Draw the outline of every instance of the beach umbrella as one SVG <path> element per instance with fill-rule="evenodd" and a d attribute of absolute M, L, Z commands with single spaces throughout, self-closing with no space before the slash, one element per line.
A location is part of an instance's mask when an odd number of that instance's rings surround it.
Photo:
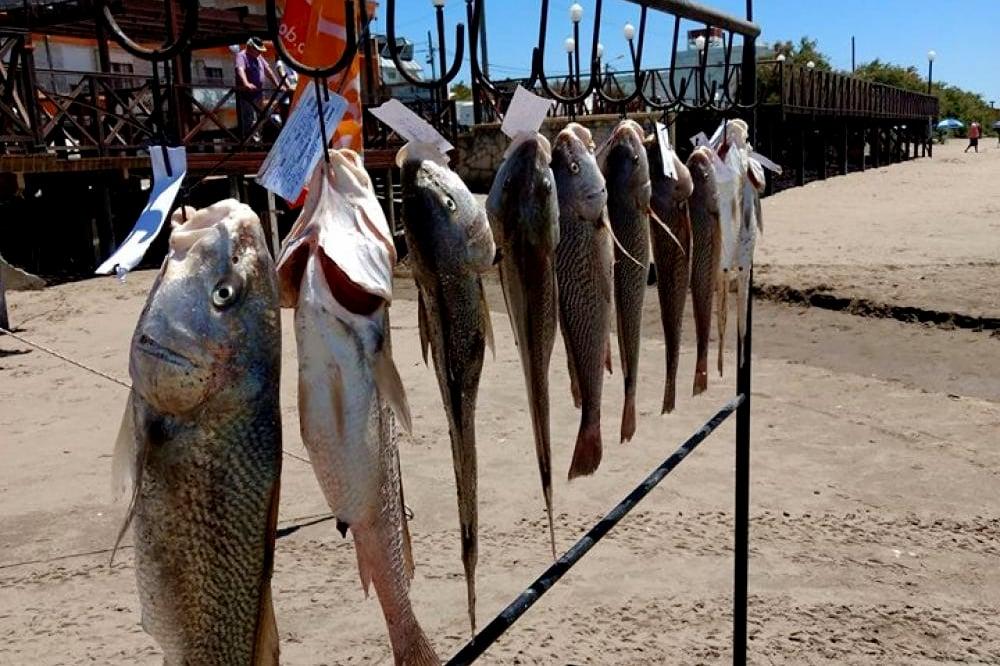
<path fill-rule="evenodd" d="M 936 127 L 940 130 L 957 129 L 964 128 L 964 124 L 960 121 L 954 118 L 947 118 L 942 120 L 938 123 Z"/>

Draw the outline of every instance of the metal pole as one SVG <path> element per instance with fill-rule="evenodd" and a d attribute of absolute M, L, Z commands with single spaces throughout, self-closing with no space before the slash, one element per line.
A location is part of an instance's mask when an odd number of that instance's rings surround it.
<path fill-rule="evenodd" d="M 928 71 L 928 95 L 932 95 L 933 60 L 929 59 L 928 64 L 929 64 Z M 929 157 L 933 157 L 933 141 L 934 137 L 933 132 L 933 128 L 929 126 L 928 155 Z"/>
<path fill-rule="evenodd" d="M 474 70 L 473 72 L 470 67 L 470 85 L 472 94 L 474 123 L 478 125 L 483 122 L 482 111 L 482 102 L 481 97 L 482 91 L 479 78 Z M 466 0 L 466 7 L 467 21 L 471 31 L 473 24 L 473 20 L 475 9 L 473 3 L 477 0 Z M 484 19 L 480 24 L 480 30 L 478 44 L 482 44 L 485 49 L 484 37 L 485 39 L 485 32 L 482 28 L 485 22 Z M 480 62 L 480 70 L 484 76 L 488 77 L 488 75 Z M 470 53 L 470 58 L 477 58 L 480 53 Z M 470 47 L 476 40 L 471 38 L 469 41 Z M 478 0 L 484 4 L 486 0 Z"/>
<path fill-rule="evenodd" d="M 481 4 L 480 15 L 481 20 L 479 25 L 480 33 L 481 54 L 480 65 L 480 69 L 485 77 L 489 78 L 489 65 L 488 48 L 486 24 L 486 0 L 476 0 Z"/>
<path fill-rule="evenodd" d="M 852 75 L 856 71 L 855 48 L 855 38 L 852 34 L 851 41 L 851 48 L 852 70 Z"/>
<path fill-rule="evenodd" d="M 574 96 L 579 95 L 581 90 L 581 75 L 580 52 L 579 29 L 579 22 L 574 22 L 574 49 L 575 83 Z"/>
<path fill-rule="evenodd" d="M 737 375 L 737 395 L 743 399 L 737 410 L 735 450 L 736 469 L 735 480 L 734 562 L 733 620 L 733 664 L 742 666 L 747 661 L 747 628 L 749 541 L 750 464 L 750 447 L 752 360 L 753 268 L 751 264 L 749 277 L 745 334 L 742 342 L 738 343 L 737 363 L 742 358 Z M 744 36 L 742 64 L 742 104 L 753 104 L 756 100 L 757 75 L 756 70 L 756 38 Z M 756 109 L 751 109 L 749 119 L 751 140 L 756 144 Z M 753 0 L 746 0 L 746 21 L 753 22 Z"/>
<path fill-rule="evenodd" d="M 739 414 L 738 408 L 748 399 L 738 396 L 723 407 L 668 458 L 664 461 L 596 524 L 487 625 L 453 657 L 448 661 L 446 666 L 463 666 L 471 663 L 480 656 L 522 616 L 544 594 L 556 584 L 590 549 L 608 533 L 735 410 Z"/>

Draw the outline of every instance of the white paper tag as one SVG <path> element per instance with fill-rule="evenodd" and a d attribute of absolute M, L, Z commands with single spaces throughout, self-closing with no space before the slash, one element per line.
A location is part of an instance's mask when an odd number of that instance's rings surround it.
<path fill-rule="evenodd" d="M 707 136 L 704 132 L 700 132 L 694 136 L 690 138 L 690 141 L 694 147 L 705 146 L 709 146 L 709 140 Z"/>
<path fill-rule="evenodd" d="M 123 275 L 139 264 L 147 250 L 159 233 L 174 203 L 187 170 L 185 146 L 167 148 L 167 159 L 170 167 L 171 175 L 167 176 L 167 163 L 163 158 L 162 146 L 150 146 L 149 151 L 153 175 L 153 184 L 147 203 L 131 232 L 113 254 L 96 269 L 97 274 L 116 274 L 120 280 L 124 281 Z"/>
<path fill-rule="evenodd" d="M 717 150 L 723 144 L 724 133 L 726 130 L 727 123 L 724 119 L 720 124 L 707 143 L 713 150 Z"/>
<path fill-rule="evenodd" d="M 734 169 L 724 162 L 714 150 L 711 151 L 712 157 L 712 161 L 717 181 L 722 182 L 727 182 L 734 179 L 736 175 Z"/>
<path fill-rule="evenodd" d="M 371 113 L 381 121 L 390 127 L 403 138 L 409 142 L 434 145 L 440 153 L 445 154 L 454 148 L 432 125 L 404 105 L 399 100 L 391 99 L 378 107 L 370 109 Z"/>
<path fill-rule="evenodd" d="M 539 97 L 518 84 L 501 126 L 501 131 L 507 136 L 512 139 L 521 133 L 528 133 L 532 134 L 537 133 L 555 101 Z"/>
<path fill-rule="evenodd" d="M 674 152 L 670 143 L 669 132 L 667 126 L 660 122 L 656 122 L 655 127 L 657 142 L 659 147 L 664 176 L 672 180 L 677 180 L 677 175 L 674 160 Z"/>
<path fill-rule="evenodd" d="M 750 153 L 750 158 L 757 161 L 763 167 L 779 175 L 783 173 L 783 170 L 781 166 L 775 163 L 766 157 L 754 151 Z"/>
<path fill-rule="evenodd" d="M 328 147 L 323 145 L 317 111 L 315 86 L 307 86 L 270 151 L 263 162 L 256 176 L 258 184 L 290 202 L 297 199 L 306 185 L 323 153 Z M 329 140 L 347 109 L 347 101 L 341 96 L 331 92 L 328 100 L 322 103 L 324 118 Z"/>

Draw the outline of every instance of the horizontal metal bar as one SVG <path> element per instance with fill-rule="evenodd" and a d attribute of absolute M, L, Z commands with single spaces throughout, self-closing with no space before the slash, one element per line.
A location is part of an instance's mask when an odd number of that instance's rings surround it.
<path fill-rule="evenodd" d="M 720 28 L 748 37 L 756 37 L 760 35 L 761 29 L 757 24 L 740 19 L 688 0 L 627 0 L 633 4 L 644 5 L 652 9 L 665 12 L 678 17 Z"/>
<path fill-rule="evenodd" d="M 626 497 L 580 539 L 453 657 L 448 661 L 446 666 L 463 666 L 471 663 L 480 656 L 501 636 L 546 592 L 552 587 L 599 541 L 613 528 L 703 441 L 743 404 L 745 397 L 741 394 L 722 407 L 719 411 L 652 472 Z"/>

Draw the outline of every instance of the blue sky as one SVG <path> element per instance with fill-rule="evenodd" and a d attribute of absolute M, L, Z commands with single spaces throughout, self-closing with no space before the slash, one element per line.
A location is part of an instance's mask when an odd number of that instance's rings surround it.
<path fill-rule="evenodd" d="M 914 65 L 926 72 L 928 49 L 937 51 L 933 79 L 947 81 L 978 92 L 1000 104 L 1000 0 L 962 0 L 955 2 L 924 0 L 755 0 L 755 19 L 762 27 L 765 42 L 810 36 L 819 40 L 820 49 L 831 57 L 835 67 L 850 69 L 850 36 L 856 37 L 858 63 L 877 58 L 899 64 Z M 530 53 L 537 40 L 539 0 L 487 0 L 489 53 L 494 78 L 524 74 L 530 65 Z M 624 0 L 604 0 L 601 37 L 607 60 L 623 65 L 627 46 L 621 35 L 626 20 L 638 25 L 639 7 Z M 434 11 L 430 0 L 397 0 L 397 33 L 425 45 L 427 30 L 434 28 Z M 549 33 L 545 64 L 557 73 L 566 70 L 563 40 L 572 33 L 567 11 L 573 0 L 550 0 Z M 644 65 L 665 65 L 669 56 L 670 21 L 656 12 L 650 12 L 647 45 Z M 448 42 L 454 39 L 454 23 L 465 19 L 465 0 L 446 0 Z M 741 17 L 745 11 L 745 0 L 700 0 L 705 4 Z M 593 19 L 594 0 L 579 0 L 585 9 L 581 41 L 589 45 Z M 384 21 L 379 21 L 375 29 L 384 30 Z M 939 11 L 946 6 L 953 11 Z"/>

